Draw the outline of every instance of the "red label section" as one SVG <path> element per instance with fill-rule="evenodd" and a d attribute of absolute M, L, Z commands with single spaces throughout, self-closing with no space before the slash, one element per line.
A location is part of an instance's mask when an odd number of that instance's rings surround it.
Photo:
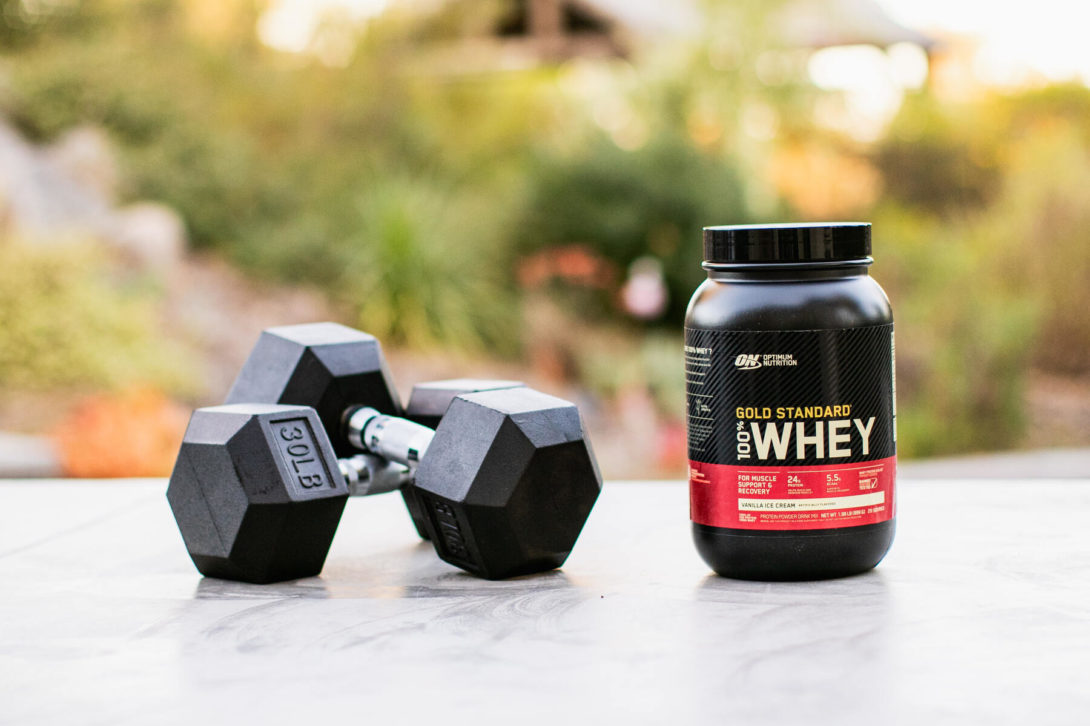
<path fill-rule="evenodd" d="M 894 491 L 896 456 L 867 462 L 817 466 L 732 466 L 690 461 L 690 490 L 691 518 L 693 522 L 716 527 L 767 530 L 795 530 L 837 528 L 871 524 L 889 520 L 896 516 Z"/>

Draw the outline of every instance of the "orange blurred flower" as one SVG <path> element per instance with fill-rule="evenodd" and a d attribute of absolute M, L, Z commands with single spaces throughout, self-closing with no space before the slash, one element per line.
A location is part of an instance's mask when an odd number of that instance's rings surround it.
<path fill-rule="evenodd" d="M 75 405 L 54 431 L 66 475 L 73 477 L 121 477 L 166 476 L 171 471 L 188 419 L 186 410 L 155 389 L 137 388 L 121 392 L 90 396 Z"/>

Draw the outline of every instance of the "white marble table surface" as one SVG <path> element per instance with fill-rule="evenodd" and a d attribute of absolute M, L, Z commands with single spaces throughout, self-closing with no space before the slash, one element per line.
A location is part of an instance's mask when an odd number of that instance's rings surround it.
<path fill-rule="evenodd" d="M 164 481 L 2 481 L 0 490 L 0 724 L 280 724 L 453 722 L 531 724 L 598 723 L 865 724 L 1090 724 L 1090 481 L 907 481 L 899 489 L 899 532 L 892 552 L 875 572 L 827 582 L 769 584 L 733 581 L 711 576 L 690 545 L 684 483 L 609 483 L 564 571 L 502 582 L 478 581 L 440 562 L 414 535 L 398 496 L 350 501 L 322 577 L 263 587 L 199 578 L 185 552 L 164 498 Z"/>

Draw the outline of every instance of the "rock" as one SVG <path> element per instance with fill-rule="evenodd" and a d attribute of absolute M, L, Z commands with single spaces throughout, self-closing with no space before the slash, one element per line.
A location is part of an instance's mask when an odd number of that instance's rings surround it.
<path fill-rule="evenodd" d="M 162 204 L 146 202 L 115 209 L 112 202 L 118 183 L 117 164 L 105 133 L 93 127 L 80 127 L 68 132 L 48 149 L 41 149 L 26 141 L 9 125 L 0 120 L 0 231 L 32 244 L 46 244 L 91 237 L 121 251 L 123 255 L 141 267 L 162 271 L 178 262 L 183 256 L 186 245 L 185 225 L 176 212 Z"/>
<path fill-rule="evenodd" d="M 46 151 L 47 157 L 60 171 L 77 184 L 105 200 L 116 201 L 119 182 L 119 171 L 116 156 L 110 140 L 102 129 L 87 124 L 65 131 Z"/>
<path fill-rule="evenodd" d="M 111 240 L 142 267 L 160 270 L 166 270 L 177 264 L 183 257 L 186 246 L 186 236 L 184 223 L 179 214 L 166 205 L 150 202 L 143 202 L 123 207 L 115 213 L 111 233 Z"/>
<path fill-rule="evenodd" d="M 7 231 L 25 240 L 37 243 L 45 243 L 99 230 L 106 224 L 111 211 L 106 199 L 100 194 L 82 185 L 68 174 L 45 153 L 24 140 L 12 127 L 0 121 L 0 217 L 4 222 Z"/>

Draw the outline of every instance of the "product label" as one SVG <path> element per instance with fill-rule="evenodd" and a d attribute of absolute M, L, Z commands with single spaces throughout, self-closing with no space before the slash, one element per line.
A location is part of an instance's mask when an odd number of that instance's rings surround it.
<path fill-rule="evenodd" d="M 757 332 L 730 332 L 686 329 L 685 356 L 692 521 L 716 527 L 767 530 L 823 529 L 871 524 L 891 519 L 895 514 L 894 487 L 896 464 L 893 325 L 849 329 Z"/>

